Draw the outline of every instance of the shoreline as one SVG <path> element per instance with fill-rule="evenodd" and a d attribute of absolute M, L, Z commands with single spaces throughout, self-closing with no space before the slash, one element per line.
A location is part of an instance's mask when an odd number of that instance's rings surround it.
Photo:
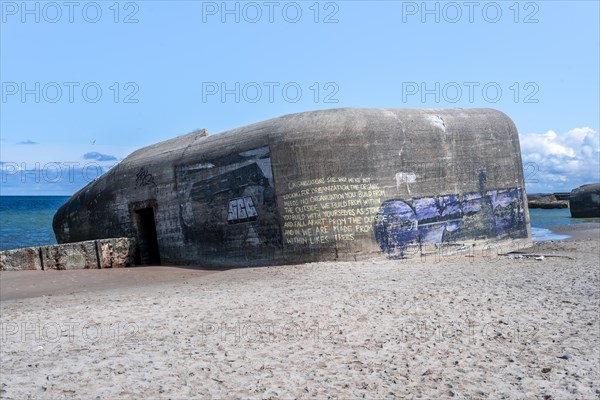
<path fill-rule="evenodd" d="M 547 227 L 552 231 L 559 234 L 563 234 L 571 236 L 571 238 L 565 240 L 582 240 L 590 238 L 595 239 L 600 239 L 600 222 L 579 222 L 574 224 L 564 225 L 558 225 Z"/>
<path fill-rule="evenodd" d="M 567 224 L 543 226 L 532 226 L 532 230 L 536 229 L 544 231 L 545 230 L 549 231 L 550 233 L 548 238 L 540 239 L 536 240 L 534 236 L 534 242 L 565 240 L 575 240 L 583 238 L 593 237 L 598 238 L 598 234 L 594 236 L 594 230 L 600 230 L 600 221 L 579 221 Z M 560 237 L 566 235 L 569 237 Z"/>

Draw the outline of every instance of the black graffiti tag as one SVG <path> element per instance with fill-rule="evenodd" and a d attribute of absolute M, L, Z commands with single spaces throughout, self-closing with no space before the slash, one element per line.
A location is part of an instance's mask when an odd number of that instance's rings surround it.
<path fill-rule="evenodd" d="M 156 186 L 153 175 L 149 173 L 147 168 L 142 166 L 136 174 L 136 188 L 145 186 L 152 185 Z"/>

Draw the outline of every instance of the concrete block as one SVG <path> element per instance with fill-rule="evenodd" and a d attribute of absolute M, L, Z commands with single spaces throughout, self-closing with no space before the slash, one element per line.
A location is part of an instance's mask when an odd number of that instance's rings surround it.
<path fill-rule="evenodd" d="M 73 243 L 41 247 L 43 268 L 47 270 L 51 269 L 60 270 L 89 269 L 98 269 L 98 260 L 95 241 L 86 241 Z"/>
<path fill-rule="evenodd" d="M 99 258 L 99 264 L 100 268 L 123 268 L 133 264 L 135 252 L 135 243 L 134 239 L 128 238 L 113 238 L 109 239 L 102 239 L 96 240 Z"/>
<path fill-rule="evenodd" d="M 571 192 L 569 201 L 570 203 L 570 210 L 572 218 L 589 218 L 600 217 L 600 183 L 590 184 L 581 186 L 575 189 Z"/>
<path fill-rule="evenodd" d="M 17 249 L 4 251 L 0 252 L 0 270 L 5 271 L 30 270 L 42 270 L 42 266 L 38 247 L 28 247 Z"/>

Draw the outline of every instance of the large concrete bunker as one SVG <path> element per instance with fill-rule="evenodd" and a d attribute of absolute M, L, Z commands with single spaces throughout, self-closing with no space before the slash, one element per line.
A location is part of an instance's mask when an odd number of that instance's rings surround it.
<path fill-rule="evenodd" d="M 136 238 L 138 262 L 190 264 L 206 266 L 254 266 L 329 260 L 354 260 L 377 257 L 402 258 L 423 255 L 442 247 L 446 249 L 480 246 L 491 242 L 505 250 L 527 243 L 531 237 L 517 130 L 509 117 L 493 109 L 335 109 L 289 115 L 209 136 L 194 133 L 174 138 L 136 151 L 105 174 L 75 194 L 54 216 L 53 228 L 59 243 L 126 236 Z"/>

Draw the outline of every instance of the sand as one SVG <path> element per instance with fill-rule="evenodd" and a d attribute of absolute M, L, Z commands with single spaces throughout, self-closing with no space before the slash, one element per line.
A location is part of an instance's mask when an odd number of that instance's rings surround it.
<path fill-rule="evenodd" d="M 523 255 L 428 258 L 414 261 L 329 262 L 300 265 L 213 271 L 160 267 L 94 271 L 2 272 L 0 393 L 1 398 L 301 398 L 504 398 L 591 399 L 600 397 L 600 231 L 597 223 L 577 230 L 572 240 L 539 243 L 526 252 L 545 255 L 543 259 Z"/>

